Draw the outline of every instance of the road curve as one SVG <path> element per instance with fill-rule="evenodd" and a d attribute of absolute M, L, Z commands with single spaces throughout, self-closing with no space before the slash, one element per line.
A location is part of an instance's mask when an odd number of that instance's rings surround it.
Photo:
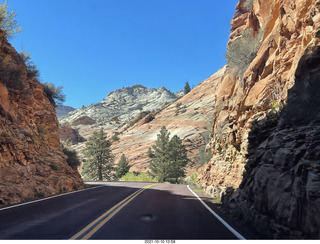
<path fill-rule="evenodd" d="M 12 239 L 16 240 L 23 239 L 76 239 L 133 240 L 137 239 L 185 240 L 240 239 L 227 228 L 213 215 L 185 185 L 178 185 L 143 183 L 108 182 L 93 188 L 13 207 L 0 209 L 0 239 Z"/>

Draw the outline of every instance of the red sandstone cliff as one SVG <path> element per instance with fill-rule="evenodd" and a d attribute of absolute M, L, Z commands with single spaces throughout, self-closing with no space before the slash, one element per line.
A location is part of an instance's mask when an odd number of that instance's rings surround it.
<path fill-rule="evenodd" d="M 261 230 L 277 238 L 294 238 L 303 236 L 320 238 L 320 219 L 318 213 L 320 209 L 320 177 L 319 166 L 320 156 L 316 152 L 319 129 L 319 86 L 316 81 L 319 77 L 318 68 L 320 63 L 318 52 L 320 34 L 320 0 L 254 0 L 252 9 L 247 10 L 244 6 L 245 0 L 240 0 L 232 24 L 229 44 L 241 36 L 241 30 L 250 29 L 256 34 L 260 28 L 263 34 L 257 54 L 245 72 L 243 78 L 235 77 L 228 67 L 215 92 L 216 102 L 214 113 L 214 121 L 210 146 L 213 153 L 211 162 L 200 169 L 198 180 L 211 195 L 225 194 L 224 201 L 231 206 L 240 208 L 243 214 Z M 284 104 L 284 109 L 279 115 L 272 117 L 273 110 L 272 105 L 274 101 L 279 111 Z"/>
<path fill-rule="evenodd" d="M 0 206 L 17 203 L 28 200 L 83 188 L 83 184 L 79 173 L 68 166 L 65 155 L 63 153 L 59 143 L 58 130 L 58 123 L 54 107 L 47 98 L 40 83 L 36 79 L 27 77 L 26 67 L 20 56 L 8 42 L 2 33 L 0 33 L 0 56 L 1 60 L 0 69 Z"/>

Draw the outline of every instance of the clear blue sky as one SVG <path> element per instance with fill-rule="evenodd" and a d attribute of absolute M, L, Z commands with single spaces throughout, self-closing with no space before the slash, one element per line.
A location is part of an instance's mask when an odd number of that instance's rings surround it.
<path fill-rule="evenodd" d="M 65 104 L 76 108 L 98 102 L 105 98 L 108 93 L 116 89 L 137 84 L 152 88 L 165 87 L 173 92 L 182 90 L 186 81 L 193 87 L 214 73 L 225 64 L 224 54 L 230 31 L 230 22 L 235 12 L 235 7 L 238 0 L 219 1 L 215 0 L 8 0 L 9 9 L 14 10 L 23 31 L 10 41 L 19 53 L 23 48 L 31 54 L 32 59 L 40 71 L 41 81 L 54 83 L 58 86 L 64 86 L 64 92 L 67 97 Z"/>

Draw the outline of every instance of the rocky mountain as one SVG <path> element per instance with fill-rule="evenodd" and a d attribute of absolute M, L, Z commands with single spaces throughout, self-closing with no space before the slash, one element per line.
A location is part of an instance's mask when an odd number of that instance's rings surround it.
<path fill-rule="evenodd" d="M 69 113 L 70 112 L 75 110 L 75 108 L 69 106 L 61 105 L 57 105 L 56 108 L 56 114 L 58 118 L 63 116 Z"/>
<path fill-rule="evenodd" d="M 73 147 L 78 151 L 81 157 L 85 146 L 85 142 L 92 134 L 95 131 L 102 127 L 110 139 L 114 132 L 118 134 L 119 140 L 114 142 L 112 146 L 112 152 L 115 156 L 116 163 L 124 152 L 133 171 L 141 172 L 147 171 L 150 159 L 147 155 L 148 148 L 154 143 L 162 126 L 166 126 L 172 136 L 177 135 L 183 139 L 188 151 L 188 155 L 191 160 L 189 167 L 189 172 L 195 172 L 196 164 L 196 157 L 199 152 L 199 147 L 204 146 L 204 141 L 203 136 L 207 135 L 211 132 L 209 126 L 214 106 L 214 97 L 210 95 L 214 92 L 216 82 L 220 79 L 224 69 L 221 70 L 198 85 L 188 94 L 184 96 L 183 91 L 176 94 L 181 97 L 179 99 L 165 88 L 153 89 L 146 88 L 140 85 L 120 89 L 110 93 L 105 100 L 100 103 L 87 108 L 73 111 L 66 116 L 60 119 L 60 123 L 68 121 L 69 125 L 62 126 L 59 130 L 60 138 L 64 140 L 68 140 L 73 143 Z"/>
<path fill-rule="evenodd" d="M 102 101 L 96 104 L 78 109 L 71 112 L 59 119 L 62 124 L 67 122 L 72 123 L 76 120 L 83 117 L 89 117 L 98 123 L 107 121 L 111 119 L 123 122 L 129 121 L 142 111 L 151 111 L 156 110 L 173 101 L 178 98 L 175 95 L 163 87 L 157 89 L 151 88 L 147 88 L 141 85 L 134 85 L 136 86 L 122 88 L 112 92 Z"/>
<path fill-rule="evenodd" d="M 262 32 L 257 53 L 246 69 L 243 75 L 236 76 L 228 65 L 213 95 L 216 100 L 211 140 L 208 146 L 213 154 L 211 161 L 199 170 L 198 182 L 204 186 L 207 192 L 215 196 L 222 195 L 223 202 L 233 208 L 261 231 L 276 238 L 320 238 L 320 218 L 318 213 L 320 209 L 320 174 L 319 167 L 320 155 L 318 151 L 320 121 L 319 116 L 319 80 L 320 12 L 320 1 L 316 0 L 268 0 L 264 1 L 254 0 L 252 6 L 248 0 L 240 0 L 236 7 L 237 11 L 231 23 L 231 32 L 228 48 L 235 42 L 244 40 L 243 30 L 250 30 L 255 38 Z"/>
<path fill-rule="evenodd" d="M 112 145 L 112 151 L 116 156 L 116 161 L 120 159 L 121 154 L 125 153 L 132 170 L 140 172 L 149 170 L 149 165 L 150 159 L 147 155 L 148 150 L 155 142 L 162 126 L 166 127 L 172 136 L 177 135 L 182 139 L 188 153 L 188 156 L 191 161 L 188 167 L 188 174 L 194 173 L 197 167 L 197 155 L 201 146 L 204 146 L 204 136 L 210 134 L 210 120 L 212 120 L 215 99 L 212 95 L 223 74 L 225 69 L 223 68 L 207 79 L 199 84 L 189 93 L 163 108 L 161 111 L 151 115 L 149 114 L 142 118 L 132 127 L 123 130 L 119 130 L 119 140 Z"/>
<path fill-rule="evenodd" d="M 79 173 L 68 165 L 59 143 L 58 128 L 58 123 L 54 106 L 49 100 L 38 80 L 27 76 L 27 70 L 22 58 L 10 44 L 5 37 L 4 33 L 0 30 L 0 206 L 19 203 L 25 201 L 38 198 L 75 190 L 83 188 L 83 184 Z"/>

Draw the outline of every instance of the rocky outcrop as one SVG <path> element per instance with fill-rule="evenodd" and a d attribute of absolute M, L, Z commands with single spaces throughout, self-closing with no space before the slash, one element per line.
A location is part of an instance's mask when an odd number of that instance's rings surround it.
<path fill-rule="evenodd" d="M 67 165 L 66 158 L 61 149 L 57 132 L 58 128 L 58 123 L 54 107 L 46 96 L 40 83 L 35 78 L 28 78 L 26 68 L 20 56 L 7 41 L 2 33 L 0 33 L 0 55 L 1 59 L 0 88 L 0 206 L 17 203 L 37 198 L 74 190 L 83 188 L 81 177 L 77 172 Z"/>
<path fill-rule="evenodd" d="M 159 109 L 164 106 L 164 105 L 173 101 L 177 98 L 175 95 L 163 87 L 157 89 L 153 88 L 147 88 L 141 85 L 134 85 L 136 86 L 122 88 L 112 92 L 102 101 L 96 104 L 78 109 L 69 113 L 65 116 L 59 118 L 60 123 L 64 123 L 68 122 L 71 123 L 75 120 L 79 118 L 84 116 L 89 117 L 98 122 L 105 122 L 113 118 L 117 118 L 120 122 L 126 122 L 133 118 L 142 111 L 151 111 Z"/>
<path fill-rule="evenodd" d="M 276 238 L 299 238 L 303 237 L 314 238 L 320 238 L 320 217 L 318 213 L 320 209 L 320 104 L 319 94 L 320 86 L 318 81 L 320 77 L 320 48 L 315 52 L 302 57 L 297 70 L 295 84 L 288 92 L 288 101 L 282 112 L 279 121 L 271 118 L 255 122 L 252 126 L 249 136 L 248 162 L 245 167 L 246 171 L 238 192 L 239 196 L 235 199 L 245 216 L 253 222 L 260 230 L 267 231 Z"/>
<path fill-rule="evenodd" d="M 63 116 L 69 113 L 70 112 L 75 110 L 75 108 L 69 106 L 61 105 L 57 105 L 55 109 L 56 109 L 56 114 L 58 118 Z"/>
<path fill-rule="evenodd" d="M 144 118 L 137 122 L 134 126 L 124 130 L 120 130 L 119 140 L 112 145 L 112 150 L 118 162 L 123 152 L 127 158 L 132 170 L 140 172 L 148 171 L 150 159 L 147 154 L 148 149 L 154 144 L 160 131 L 161 127 L 166 126 L 171 136 L 178 135 L 183 141 L 183 143 L 186 147 L 188 157 L 191 161 L 188 167 L 187 174 L 195 173 L 197 165 L 197 161 L 196 157 L 199 152 L 199 147 L 204 146 L 204 135 L 210 132 L 210 122 L 212 117 L 215 101 L 215 97 L 211 95 L 215 92 L 216 86 L 220 81 L 225 70 L 224 67 L 213 75 L 199 84 L 187 94 L 161 110 L 155 113 L 146 115 Z"/>
<path fill-rule="evenodd" d="M 259 50 L 242 77 L 235 77 L 228 67 L 215 93 L 216 102 L 210 147 L 213 153 L 211 162 L 200 169 L 198 181 L 206 188 L 207 192 L 215 196 L 225 193 L 224 201 L 234 207 L 240 208 L 245 217 L 249 218 L 261 230 L 280 238 L 286 238 L 302 236 L 319 238 L 319 220 L 314 213 L 319 210 L 319 173 L 315 162 L 320 159 L 315 149 L 318 141 L 318 107 L 317 88 L 314 81 L 317 74 L 318 57 L 316 51 L 319 45 L 320 21 L 320 0 L 301 0 L 297 1 L 279 0 L 253 1 L 253 7 L 248 10 L 243 5 L 246 0 L 240 0 L 237 6 L 237 12 L 233 19 L 229 44 L 241 36 L 242 30 L 250 28 L 254 35 L 263 30 Z M 283 105 L 285 109 L 278 124 L 276 115 Z M 312 124 L 299 123 L 300 119 L 314 123 Z"/>

